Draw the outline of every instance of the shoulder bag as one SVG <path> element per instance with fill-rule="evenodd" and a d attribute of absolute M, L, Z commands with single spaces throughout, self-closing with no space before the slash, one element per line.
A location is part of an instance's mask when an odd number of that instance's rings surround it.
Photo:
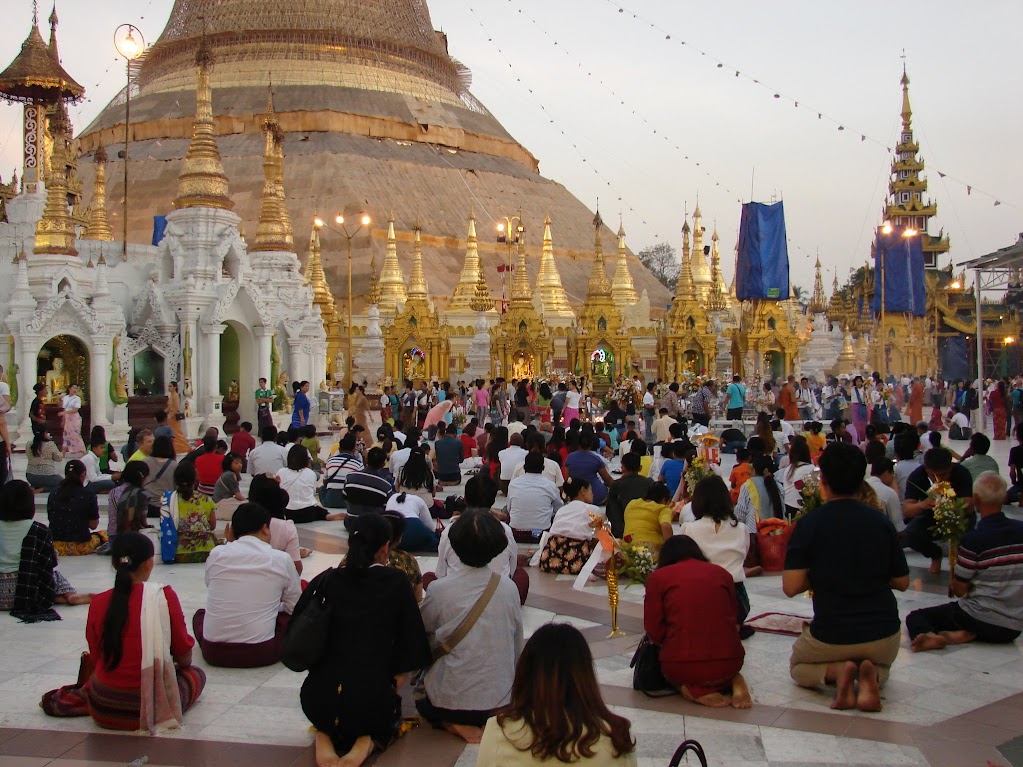
<path fill-rule="evenodd" d="M 709 767 L 704 750 L 701 744 L 697 741 L 691 739 L 687 739 L 682 742 L 675 752 L 669 764 L 669 767 L 680 767 L 682 759 L 690 750 L 696 755 L 702 767 Z"/>
<path fill-rule="evenodd" d="M 643 693 L 649 697 L 666 697 L 677 693 L 666 680 L 661 670 L 659 658 L 659 645 L 655 644 L 645 633 L 635 651 L 629 666 L 633 669 L 633 688 Z"/>
<path fill-rule="evenodd" d="M 327 599 L 327 585 L 331 576 L 337 569 L 333 568 L 325 572 L 310 597 L 310 601 L 299 614 L 290 620 L 283 642 L 282 664 L 289 669 L 298 672 L 307 671 L 322 660 L 326 652 L 332 611 Z"/>
<path fill-rule="evenodd" d="M 435 662 L 446 655 L 452 652 L 465 637 L 476 623 L 495 593 L 502 576 L 493 572 L 485 589 L 466 616 L 451 635 L 446 639 L 440 642 L 432 648 L 433 659 Z"/>

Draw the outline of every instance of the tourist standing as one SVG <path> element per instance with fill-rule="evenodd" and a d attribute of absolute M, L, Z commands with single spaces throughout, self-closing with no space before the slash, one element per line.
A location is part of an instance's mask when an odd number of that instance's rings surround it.
<path fill-rule="evenodd" d="M 273 426 L 272 407 L 275 396 L 273 391 L 267 388 L 267 378 L 259 378 L 259 387 L 255 392 L 255 401 L 257 405 L 257 423 L 260 430 L 268 426 Z"/>
<path fill-rule="evenodd" d="M 745 404 L 746 394 L 746 388 L 742 381 L 741 376 L 733 374 L 732 381 L 728 386 L 726 390 L 726 418 L 731 421 L 738 421 L 742 420 L 743 410 Z"/>
<path fill-rule="evenodd" d="M 302 381 L 292 383 L 294 396 L 293 405 L 292 426 L 299 427 L 305 426 L 309 421 L 311 410 L 311 405 L 308 395 L 310 385 L 308 381 Z"/>
<path fill-rule="evenodd" d="M 189 453 L 190 446 L 182 430 L 182 423 L 185 417 L 183 412 L 176 382 L 172 381 L 168 384 L 168 390 L 166 410 L 169 422 L 174 434 L 174 448 L 176 454 Z"/>

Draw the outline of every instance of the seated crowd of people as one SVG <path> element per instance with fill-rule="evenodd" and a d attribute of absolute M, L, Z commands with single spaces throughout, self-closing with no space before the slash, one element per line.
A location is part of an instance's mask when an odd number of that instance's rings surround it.
<path fill-rule="evenodd" d="M 507 426 L 470 419 L 459 430 L 440 421 L 426 433 L 397 419 L 381 425 L 371 445 L 367 429 L 351 422 L 324 461 L 315 427 L 261 428 L 257 446 L 248 423 L 229 445 L 210 429 L 192 451 L 178 458 L 170 436 L 139 431 L 122 467 L 104 434 L 94 432 L 85 458 L 67 461 L 57 482 L 53 469 L 63 459 L 43 434 L 32 444 L 28 480 L 5 484 L 0 522 L 0 607 L 25 620 L 53 620 L 53 605 L 88 604 L 89 683 L 49 692 L 43 709 L 54 715 L 90 715 L 101 727 L 155 732 L 178 723 L 205 688 L 205 672 L 191 662 L 195 643 L 207 666 L 248 669 L 280 662 L 289 626 L 318 599 L 331 606 L 325 653 L 303 682 L 299 702 L 315 729 L 317 764 L 357 765 L 402 733 L 400 689 L 410 681 L 421 719 L 480 746 L 479 765 L 535 764 L 548 760 L 636 764 L 629 723 L 602 704 L 587 642 L 573 627 L 551 623 L 524 640 L 522 616 L 531 578 L 519 560 L 519 544 L 530 547 L 539 572 L 578 575 L 599 550 L 599 529 L 649 550 L 658 564 L 645 583 L 644 630 L 658 649 L 662 675 L 686 699 L 706 706 L 748 708 L 754 700 L 742 672 L 751 606 L 745 580 L 758 574 L 757 523 L 767 519 L 794 519 L 780 583 L 789 598 L 811 591 L 815 615 L 792 645 L 789 674 L 802 687 L 836 686 L 832 708 L 879 711 L 882 689 L 900 649 L 902 632 L 895 592 L 909 588 L 908 547 L 930 559 L 932 573 L 939 573 L 944 553 L 934 531 L 932 485 L 945 481 L 970 508 L 970 530 L 960 543 L 952 588 L 956 601 L 911 612 L 904 619 L 914 652 L 974 641 L 1012 643 L 1023 630 L 1023 525 L 1001 512 L 1012 492 L 987 454 L 991 441 L 977 432 L 963 457 L 940 444 L 940 434 L 914 425 L 867 426 L 861 442 L 839 418 L 825 438 L 821 423 L 808 421 L 799 434 L 782 415 L 760 414 L 750 439 L 727 438 L 737 458 L 728 480 L 714 473 L 692 484 L 686 477 L 698 450 L 684 421 L 663 408 L 641 428 L 624 416 L 619 423 L 533 421 L 516 405 Z M 305 583 L 297 523 L 341 521 L 349 546 L 341 563 Z M 191 617 L 192 636 L 174 589 L 149 585 L 157 555 L 167 562 L 205 566 L 206 606 Z M 109 553 L 115 573 L 113 590 L 79 595 L 57 569 L 57 557 Z M 818 477 L 823 504 L 804 512 L 801 488 L 811 476 Z M 1023 481 L 1023 426 L 1009 464 L 1013 485 Z M 35 522 L 34 488 L 47 490 L 48 527 Z M 459 485 L 471 465 L 463 498 L 438 498 L 441 488 Z M 422 573 L 415 554 L 437 557 L 433 572 Z M 104 493 L 109 523 L 100 531 L 100 499 Z M 154 713 L 151 692 L 172 704 Z"/>

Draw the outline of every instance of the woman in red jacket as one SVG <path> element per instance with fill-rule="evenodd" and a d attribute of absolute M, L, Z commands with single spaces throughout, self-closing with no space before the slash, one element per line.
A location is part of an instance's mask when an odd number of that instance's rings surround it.
<path fill-rule="evenodd" d="M 658 568 L 647 580 L 644 604 L 644 627 L 651 641 L 659 645 L 661 669 L 668 682 L 677 688 L 686 699 L 711 707 L 749 708 L 752 703 L 749 689 L 740 672 L 743 664 L 744 652 L 738 633 L 738 609 L 733 579 L 726 570 L 709 562 L 693 539 L 687 536 L 676 535 L 668 539 L 661 550 Z"/>

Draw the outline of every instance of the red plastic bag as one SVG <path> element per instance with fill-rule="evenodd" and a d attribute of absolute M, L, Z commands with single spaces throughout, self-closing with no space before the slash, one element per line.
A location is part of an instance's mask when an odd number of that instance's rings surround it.
<path fill-rule="evenodd" d="M 791 536 L 794 525 L 790 524 L 783 527 L 772 525 L 765 527 L 763 521 L 757 534 L 757 543 L 761 565 L 765 571 L 781 572 L 784 568 L 787 544 Z M 773 534 L 768 533 L 773 530 Z"/>

